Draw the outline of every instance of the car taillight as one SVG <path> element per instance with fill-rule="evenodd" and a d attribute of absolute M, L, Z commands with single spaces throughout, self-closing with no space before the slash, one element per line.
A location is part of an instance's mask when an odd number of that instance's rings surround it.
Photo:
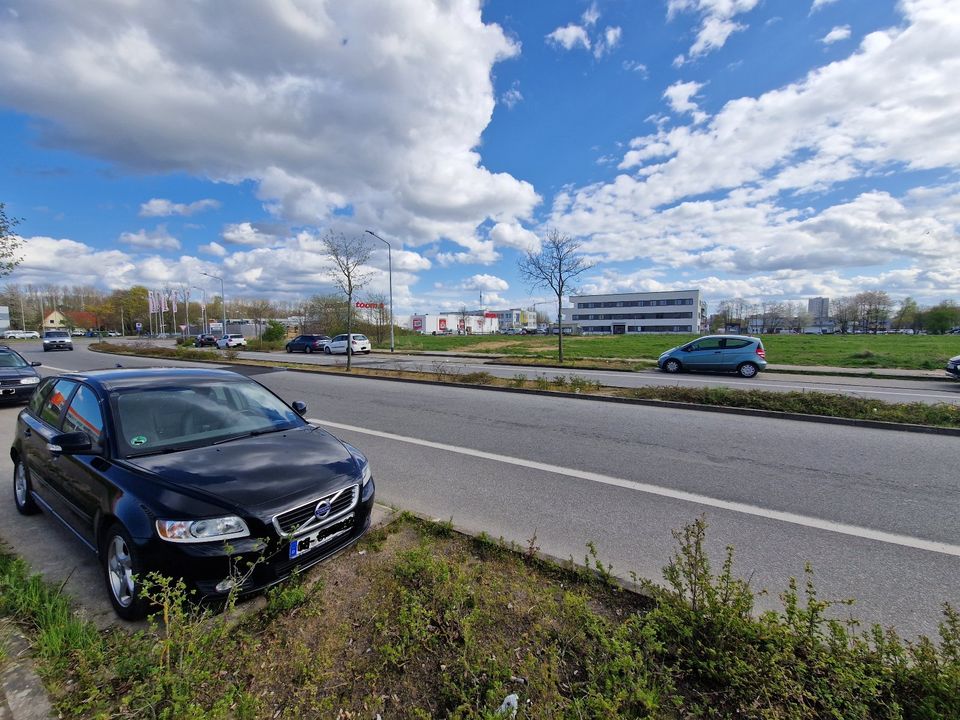
<path fill-rule="evenodd" d="M 762 347 L 758 345 L 756 352 L 757 355 L 761 358 L 765 359 L 765 351 Z"/>

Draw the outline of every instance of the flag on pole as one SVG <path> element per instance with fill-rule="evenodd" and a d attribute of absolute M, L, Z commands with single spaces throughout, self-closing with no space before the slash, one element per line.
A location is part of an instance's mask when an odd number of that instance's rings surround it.
<path fill-rule="evenodd" d="M 148 310 L 150 314 L 156 313 L 156 308 L 154 296 L 153 291 L 148 290 Z"/>
<path fill-rule="evenodd" d="M 176 314 L 177 311 L 177 295 L 176 291 L 170 291 L 170 297 L 171 311 Z"/>

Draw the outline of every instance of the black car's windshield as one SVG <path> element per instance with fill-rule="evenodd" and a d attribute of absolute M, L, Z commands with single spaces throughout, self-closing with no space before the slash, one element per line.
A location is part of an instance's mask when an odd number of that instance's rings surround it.
<path fill-rule="evenodd" d="M 11 352 L 0 352 L 0 368 L 19 368 L 26 367 L 29 365 L 18 355 Z"/>
<path fill-rule="evenodd" d="M 303 425 L 304 421 L 291 409 L 270 392 L 253 382 L 211 381 L 191 385 L 116 391 L 112 397 L 117 427 L 120 453 L 127 457 L 208 445 L 257 434 L 289 429 Z"/>

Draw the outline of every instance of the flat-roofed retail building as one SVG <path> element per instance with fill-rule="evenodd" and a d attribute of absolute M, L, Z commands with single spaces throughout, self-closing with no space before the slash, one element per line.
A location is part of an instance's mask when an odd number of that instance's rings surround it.
<path fill-rule="evenodd" d="M 576 332 L 584 334 L 694 333 L 704 331 L 707 325 L 706 304 L 701 298 L 700 290 L 673 291 L 570 296 L 571 307 L 563 309 L 564 323 L 573 326 Z"/>

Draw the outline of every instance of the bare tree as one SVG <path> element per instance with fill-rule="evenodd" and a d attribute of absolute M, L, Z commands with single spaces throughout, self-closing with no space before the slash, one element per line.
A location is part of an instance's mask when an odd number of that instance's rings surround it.
<path fill-rule="evenodd" d="M 563 343 L 562 300 L 564 293 L 574 290 L 569 284 L 580 275 L 593 267 L 593 263 L 588 263 L 580 253 L 580 243 L 554 229 L 542 242 L 541 249 L 536 253 L 528 250 L 518 263 L 520 273 L 531 289 L 538 288 L 550 288 L 557 297 L 558 337 L 558 362 L 563 363 Z"/>
<path fill-rule="evenodd" d="M 362 267 L 368 262 L 372 251 L 362 236 L 349 237 L 329 231 L 321 241 L 325 252 L 334 263 L 328 274 L 347 297 L 347 332 L 346 367 L 348 372 L 351 368 L 352 350 L 351 341 L 354 293 L 363 287 L 373 276 L 373 271 L 363 271 Z"/>
<path fill-rule="evenodd" d="M 461 305 L 460 309 L 457 311 L 458 321 L 458 334 L 467 334 L 467 319 L 470 314 L 465 305 Z"/>

